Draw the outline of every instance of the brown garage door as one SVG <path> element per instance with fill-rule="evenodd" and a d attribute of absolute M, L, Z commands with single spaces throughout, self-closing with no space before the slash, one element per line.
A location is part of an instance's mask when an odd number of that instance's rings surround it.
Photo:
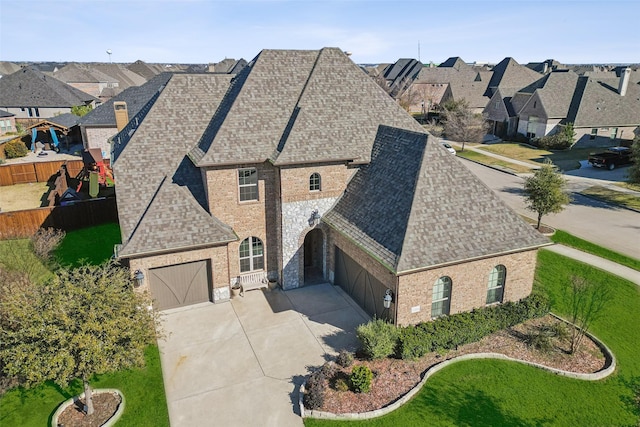
<path fill-rule="evenodd" d="M 179 307 L 211 300 L 210 293 L 211 285 L 210 275 L 209 260 L 204 260 L 193 262 L 151 269 L 149 271 L 149 275 L 151 295 L 154 300 L 154 306 L 160 310 Z"/>
<path fill-rule="evenodd" d="M 383 299 L 387 288 L 377 279 L 366 270 L 359 264 L 340 249 L 336 247 L 335 258 L 336 262 L 335 271 L 335 283 L 342 287 L 371 317 L 390 319 L 391 315 L 383 306 Z"/>

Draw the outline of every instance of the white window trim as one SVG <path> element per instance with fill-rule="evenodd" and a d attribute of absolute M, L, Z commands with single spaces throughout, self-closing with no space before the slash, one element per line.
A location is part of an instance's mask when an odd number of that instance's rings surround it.
<path fill-rule="evenodd" d="M 252 203 L 256 202 L 260 200 L 258 182 L 259 182 L 258 177 L 258 173 L 257 168 L 253 167 L 247 168 L 241 168 L 237 169 L 236 177 L 238 186 L 238 199 L 239 203 Z M 254 170 L 256 174 L 256 184 L 240 184 L 240 173 L 247 170 Z M 256 191 L 256 198 L 242 200 L 241 192 L 241 188 L 255 187 Z"/>
<path fill-rule="evenodd" d="M 450 308 L 452 289 L 452 280 L 449 276 L 441 276 L 436 282 L 433 286 L 432 291 L 431 317 L 434 319 L 439 317 L 446 316 L 450 314 Z M 450 296 L 438 299 L 434 299 L 433 295 L 433 291 L 436 286 L 441 279 L 446 278 L 448 279 L 449 289 L 449 295 Z M 433 316 L 433 304 L 438 303 L 444 301 L 448 301 L 448 306 L 447 313 L 442 313 L 436 316 Z M 445 285 L 446 287 L 446 282 Z"/>
<path fill-rule="evenodd" d="M 238 262 L 240 274 L 247 274 L 255 272 L 264 271 L 265 246 L 263 240 L 255 236 L 250 236 L 243 240 L 238 248 Z M 249 240 L 249 255 L 245 257 L 240 256 L 240 248 L 245 241 Z M 253 252 L 253 247 L 254 239 L 260 241 L 262 248 L 262 255 L 256 255 Z M 263 268 L 254 268 L 254 258 L 259 256 L 262 258 Z M 246 271 L 242 271 L 242 260 L 246 260 L 244 259 L 249 259 L 249 265 L 250 269 Z"/>

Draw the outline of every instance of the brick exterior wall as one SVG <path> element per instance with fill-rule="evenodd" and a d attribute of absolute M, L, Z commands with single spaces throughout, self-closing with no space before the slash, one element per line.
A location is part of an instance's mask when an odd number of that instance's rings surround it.
<path fill-rule="evenodd" d="M 277 169 L 268 163 L 256 165 L 241 165 L 236 167 L 216 168 L 207 168 L 204 173 L 206 178 L 206 193 L 211 213 L 234 230 L 238 236 L 238 241 L 228 243 L 229 275 L 232 279 L 240 274 L 239 255 L 239 246 L 243 240 L 253 236 L 263 241 L 265 268 L 271 280 L 278 277 L 279 232 L 279 191 L 277 173 Z M 258 176 L 258 201 L 239 201 L 238 169 L 256 167 Z"/>
<path fill-rule="evenodd" d="M 96 148 L 100 148 L 104 158 L 109 159 L 111 152 L 111 146 L 108 140 L 118 133 L 117 128 L 113 126 L 111 127 L 83 127 L 83 144 L 85 149 Z"/>
<path fill-rule="evenodd" d="M 139 291 L 145 291 L 150 292 L 148 279 L 149 275 L 148 270 L 152 268 L 167 266 L 206 259 L 210 259 L 212 271 L 211 272 L 214 302 L 221 302 L 229 299 L 229 262 L 227 248 L 226 246 L 217 246 L 217 247 L 172 253 L 139 258 L 133 258 L 129 259 L 129 267 L 133 273 L 137 270 L 141 270 L 145 277 L 143 286 L 136 289 Z"/>
<path fill-rule="evenodd" d="M 403 325 L 414 324 L 431 320 L 432 289 L 437 279 L 443 276 L 449 276 L 452 280 L 452 287 L 450 303 L 450 314 L 467 311 L 486 305 L 487 287 L 490 271 L 496 266 L 501 264 L 506 267 L 506 280 L 504 289 L 503 302 L 510 301 L 516 301 L 527 296 L 531 293 L 536 263 L 537 250 L 529 251 L 500 256 L 418 272 L 400 276 L 396 301 L 397 307 L 397 325 Z"/>

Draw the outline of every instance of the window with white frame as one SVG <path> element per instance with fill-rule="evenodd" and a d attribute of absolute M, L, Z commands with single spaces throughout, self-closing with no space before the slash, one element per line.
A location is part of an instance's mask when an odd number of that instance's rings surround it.
<path fill-rule="evenodd" d="M 598 129 L 596 128 L 592 128 L 591 131 L 589 139 L 592 140 L 596 138 L 598 134 Z"/>
<path fill-rule="evenodd" d="M 489 304 L 495 303 L 502 302 L 503 298 L 505 281 L 506 281 L 506 267 L 503 265 L 496 265 L 492 270 L 489 276 L 487 294 L 486 303 Z"/>
<path fill-rule="evenodd" d="M 309 179 L 309 190 L 312 191 L 320 191 L 321 189 L 321 177 L 319 173 L 312 173 Z"/>
<path fill-rule="evenodd" d="M 258 185 L 257 168 L 246 168 L 244 169 L 239 169 L 238 173 L 239 195 L 239 201 L 245 201 L 258 200 Z"/>
<path fill-rule="evenodd" d="M 451 277 L 443 276 L 438 279 L 433 286 L 432 299 L 431 317 L 436 318 L 444 315 L 448 315 L 450 310 L 450 302 L 452 283 Z"/>
<path fill-rule="evenodd" d="M 262 241 L 256 237 L 251 237 L 242 241 L 239 248 L 240 271 L 241 273 L 264 269 L 264 250 Z"/>
<path fill-rule="evenodd" d="M 612 140 L 617 138 L 618 128 L 611 128 L 610 133 L 610 139 L 612 139 Z"/>

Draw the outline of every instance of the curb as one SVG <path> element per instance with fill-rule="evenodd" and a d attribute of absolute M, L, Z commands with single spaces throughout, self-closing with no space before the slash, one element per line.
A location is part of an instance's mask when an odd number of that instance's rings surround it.
<path fill-rule="evenodd" d="M 588 195 L 578 192 L 574 192 L 572 193 L 577 194 L 583 197 L 594 200 L 612 207 L 625 209 L 631 211 L 638 213 L 640 213 L 640 209 L 637 209 L 619 204 L 609 202 L 603 199 L 596 197 L 597 196 Z"/>
<path fill-rule="evenodd" d="M 96 389 L 92 390 L 92 395 L 103 393 L 113 393 L 117 394 L 121 397 L 121 401 L 114 415 L 100 427 L 112 427 L 119 420 L 123 413 L 125 408 L 125 399 L 124 395 L 120 390 L 108 388 L 106 389 Z M 79 395 L 73 397 L 60 404 L 54 413 L 51 419 L 51 427 L 58 427 L 58 418 L 67 407 L 80 399 L 84 398 L 85 393 L 84 392 Z"/>
<path fill-rule="evenodd" d="M 588 374 L 571 372 L 549 367 L 536 363 L 513 358 L 497 353 L 477 353 L 460 356 L 444 361 L 433 366 L 426 371 L 421 381 L 404 395 L 397 400 L 385 407 L 370 412 L 336 414 L 328 412 L 305 409 L 303 402 L 306 382 L 300 386 L 298 400 L 301 417 L 324 419 L 344 420 L 365 419 L 376 418 L 396 410 L 407 402 L 422 388 L 429 378 L 449 365 L 463 361 L 477 359 L 494 359 L 511 361 L 539 368 L 560 376 L 589 381 L 596 381 L 605 378 L 613 373 L 616 367 L 616 358 L 609 348 L 592 334 L 586 332 L 587 336 L 601 349 L 605 356 L 605 367 L 597 372 Z M 550 313 L 555 318 L 575 327 L 577 326 L 554 314 Z"/>

